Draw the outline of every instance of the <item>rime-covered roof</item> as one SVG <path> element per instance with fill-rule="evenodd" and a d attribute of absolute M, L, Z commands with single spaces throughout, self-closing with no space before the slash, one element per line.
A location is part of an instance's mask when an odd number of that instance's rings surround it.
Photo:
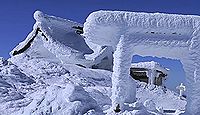
<path fill-rule="evenodd" d="M 84 57 L 84 54 L 90 54 L 93 52 L 86 43 L 83 37 L 80 35 L 76 33 L 76 29 L 73 27 L 82 27 L 82 25 L 78 23 L 65 19 L 48 15 L 43 13 L 40 11 L 36 11 L 34 14 L 34 18 L 37 22 L 35 23 L 32 31 L 23 42 L 22 42 L 11 51 L 11 55 L 17 55 L 23 53 L 28 53 L 28 55 L 38 55 L 35 57 L 45 57 L 43 56 L 45 53 L 46 57 L 53 57 L 50 54 L 57 58 L 63 62 L 69 62 L 73 63 L 73 61 L 80 59 L 81 61 Z"/>
<path fill-rule="evenodd" d="M 163 67 L 158 63 L 153 61 L 149 62 L 145 62 L 133 63 L 131 64 L 131 68 L 143 68 L 151 70 L 154 70 L 152 69 L 157 70 L 163 72 L 164 74 L 168 74 L 168 69 Z"/>

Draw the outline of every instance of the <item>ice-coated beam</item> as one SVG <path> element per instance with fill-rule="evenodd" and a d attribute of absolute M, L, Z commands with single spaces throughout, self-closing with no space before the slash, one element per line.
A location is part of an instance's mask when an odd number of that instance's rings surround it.
<path fill-rule="evenodd" d="M 160 33 L 164 35 L 164 36 L 169 35 L 176 35 L 180 34 L 184 36 L 189 36 L 193 33 L 194 19 L 199 18 L 198 16 L 186 15 L 166 14 L 160 13 L 139 13 L 135 12 L 115 11 L 98 11 L 90 14 L 86 20 L 83 30 L 84 30 L 84 35 L 91 41 L 98 44 L 115 45 L 119 42 L 120 35 L 127 33 L 135 33 L 139 32 L 143 34 L 148 33 L 146 32 L 153 34 Z"/>

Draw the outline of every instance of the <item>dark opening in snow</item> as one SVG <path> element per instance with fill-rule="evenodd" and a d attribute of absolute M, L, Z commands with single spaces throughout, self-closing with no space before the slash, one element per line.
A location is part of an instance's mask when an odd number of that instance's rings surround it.
<path fill-rule="evenodd" d="M 80 35 L 81 34 L 83 34 L 83 27 L 77 26 L 73 26 L 72 28 L 76 29 L 76 33 Z"/>
<path fill-rule="evenodd" d="M 138 80 L 141 82 L 149 83 L 148 82 L 148 78 L 145 71 L 147 70 L 142 70 L 146 68 L 141 69 L 137 68 L 131 68 L 130 70 L 130 74 L 133 79 Z M 137 70 L 137 69 L 140 71 L 139 73 Z M 142 71 L 144 72 L 141 72 Z"/>

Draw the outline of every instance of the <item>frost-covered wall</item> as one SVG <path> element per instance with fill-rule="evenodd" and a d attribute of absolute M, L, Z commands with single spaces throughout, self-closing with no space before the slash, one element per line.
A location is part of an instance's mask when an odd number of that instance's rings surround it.
<path fill-rule="evenodd" d="M 186 74 L 187 80 L 187 97 L 187 108 L 186 112 L 192 114 L 200 114 L 200 90 L 199 86 L 200 82 L 200 57 L 200 44 L 200 16 L 184 15 L 169 14 L 155 13 L 141 13 L 118 11 L 98 11 L 89 15 L 84 25 L 84 34 L 87 40 L 97 44 L 102 45 L 112 46 L 115 51 L 114 54 L 114 63 L 112 79 L 112 100 L 114 109 L 118 103 L 123 111 L 123 102 L 130 102 L 134 101 L 135 93 L 135 87 L 134 82 L 128 83 L 130 82 L 129 69 L 131 65 L 131 60 L 133 55 L 138 54 L 144 56 L 152 56 L 163 57 L 180 60 L 182 63 Z"/>

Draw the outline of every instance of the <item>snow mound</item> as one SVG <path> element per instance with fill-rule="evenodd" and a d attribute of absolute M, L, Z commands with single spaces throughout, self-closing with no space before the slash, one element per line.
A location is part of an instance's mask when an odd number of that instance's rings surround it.
<path fill-rule="evenodd" d="M 18 66 L 11 63 L 11 61 L 9 65 L 5 65 L 1 68 L 1 72 L 5 77 L 0 83 L 0 88 L 4 89 L 0 94 L 2 103 L 0 110 L 4 115 L 11 114 L 15 115 L 18 114 L 43 114 L 41 113 L 50 114 L 72 114 L 70 115 L 79 114 L 102 114 L 102 110 L 103 106 L 110 105 L 110 99 L 103 90 L 104 88 L 107 93 L 107 89 L 111 87 L 111 72 L 103 70 L 94 70 L 80 67 L 76 65 L 63 65 L 59 63 L 55 63 L 43 60 L 32 59 L 30 60 L 23 59 L 20 61 L 18 57 Z M 6 76 L 12 75 L 12 79 L 10 78 Z M 100 102 L 100 99 L 102 100 L 105 102 Z M 17 81 L 13 78 L 18 78 Z M 20 70 L 23 70 L 23 74 Z M 88 88 L 88 91 L 84 90 Z M 105 96 L 107 99 L 104 100 Z M 99 95 L 99 98 L 96 96 Z"/>
<path fill-rule="evenodd" d="M 81 86 L 77 86 L 72 84 L 66 84 L 65 86 L 61 86 L 57 85 L 50 86 L 45 89 L 41 90 L 43 91 L 38 91 L 30 95 L 33 99 L 33 101 L 26 107 L 18 112 L 18 114 L 24 115 L 31 114 L 35 115 L 42 114 L 46 114 L 65 115 L 82 115 L 86 113 L 90 110 L 94 110 L 95 113 L 102 113 L 102 110 L 98 106 L 95 100 L 92 98 L 90 96 Z"/>
<path fill-rule="evenodd" d="M 156 86 L 152 87 L 149 86 L 145 83 L 139 83 L 138 81 L 137 86 L 137 90 L 136 97 L 139 102 L 144 103 L 145 103 L 146 100 L 150 100 L 148 101 L 155 103 L 155 107 L 158 108 L 163 108 L 165 110 L 185 110 L 186 103 L 187 103 L 185 99 L 183 100 L 179 99 L 178 94 L 174 92 L 164 88 L 160 86 Z"/>

